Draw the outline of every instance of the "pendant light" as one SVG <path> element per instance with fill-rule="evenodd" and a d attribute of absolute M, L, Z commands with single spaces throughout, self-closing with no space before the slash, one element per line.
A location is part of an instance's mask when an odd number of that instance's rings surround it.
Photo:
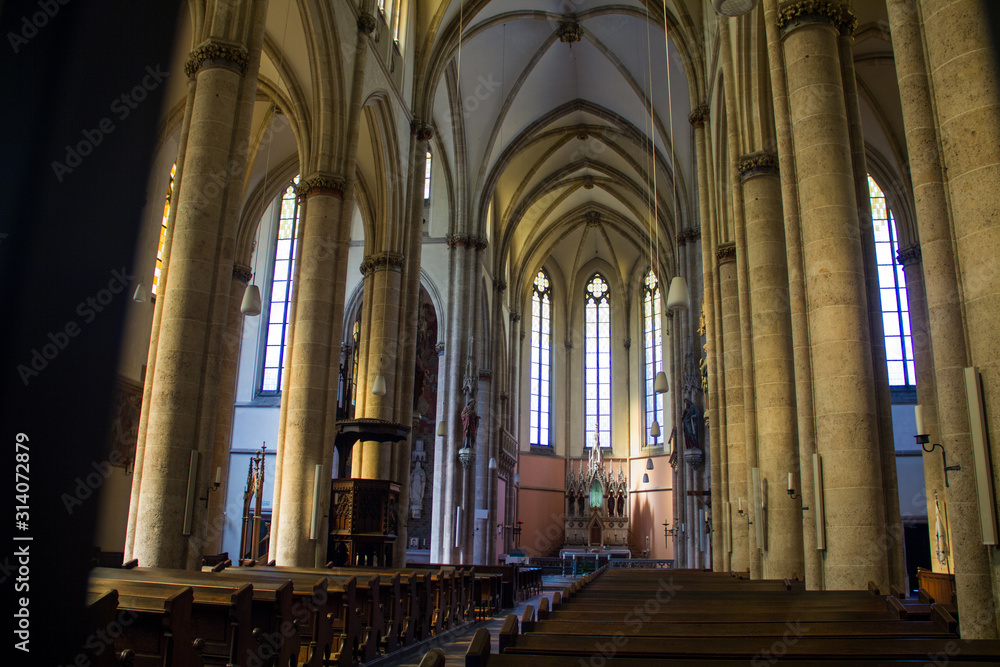
<path fill-rule="evenodd" d="M 142 303 L 146 302 L 147 298 L 147 291 L 144 285 L 144 278 L 141 278 L 137 286 L 133 296 L 133 301 L 137 303 Z"/>
<path fill-rule="evenodd" d="M 248 316 L 257 316 L 261 314 L 262 310 L 262 304 L 260 291 L 258 285 L 251 284 L 246 287 L 241 306 L 241 314 Z"/>
<path fill-rule="evenodd" d="M 759 0 L 712 0 L 712 4 L 715 11 L 720 15 L 733 17 L 742 15 L 751 12 L 757 5 Z"/>
<path fill-rule="evenodd" d="M 651 457 L 648 457 L 647 460 L 645 468 L 648 472 L 648 470 L 652 470 L 654 469 L 654 465 L 653 461 Z"/>
<path fill-rule="evenodd" d="M 671 281 L 667 297 L 667 308 L 673 311 L 684 310 L 688 310 L 690 297 L 685 278 L 679 275 L 674 277 Z"/>
<path fill-rule="evenodd" d="M 442 437 L 446 436 L 447 432 L 446 422 L 442 419 L 438 424 L 437 431 L 437 435 Z"/>
<path fill-rule="evenodd" d="M 650 431 L 650 436 L 654 438 L 654 439 L 659 437 L 661 433 L 660 426 L 657 420 L 655 418 L 651 424 Z"/>
<path fill-rule="evenodd" d="M 642 481 L 644 484 L 649 483 L 649 477 L 648 473 L 644 473 L 643 476 Z"/>
<path fill-rule="evenodd" d="M 664 371 L 659 371 L 654 378 L 654 389 L 655 393 L 660 394 L 666 393 L 669 389 L 667 377 Z"/>
<path fill-rule="evenodd" d="M 380 369 L 374 380 L 372 387 L 372 394 L 376 396 L 384 396 L 387 391 L 386 381 L 384 376 L 381 371 L 382 359 L 380 356 Z"/>

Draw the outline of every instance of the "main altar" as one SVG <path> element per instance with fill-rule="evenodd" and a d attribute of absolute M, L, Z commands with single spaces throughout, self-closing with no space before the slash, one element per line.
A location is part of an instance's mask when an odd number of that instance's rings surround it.
<path fill-rule="evenodd" d="M 606 460 L 596 439 L 587 459 L 567 459 L 564 525 L 565 543 L 562 551 L 584 553 L 599 549 L 628 550 L 629 522 L 629 486 L 624 459 L 617 460 L 617 473 L 612 459 Z"/>

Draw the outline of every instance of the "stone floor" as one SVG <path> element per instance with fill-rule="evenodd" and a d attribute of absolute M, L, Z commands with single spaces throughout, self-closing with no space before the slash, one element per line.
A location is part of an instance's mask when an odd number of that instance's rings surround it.
<path fill-rule="evenodd" d="M 465 655 L 474 634 L 481 627 L 485 627 L 491 634 L 491 652 L 498 653 L 496 638 L 506 616 L 513 613 L 520 619 L 527 605 L 531 605 L 537 610 L 540 599 L 543 595 L 551 601 L 554 592 L 561 591 L 579 577 L 554 575 L 544 575 L 542 594 L 523 601 L 514 609 L 506 609 L 491 618 L 468 625 L 466 628 L 450 637 L 445 637 L 442 644 L 428 644 L 419 648 L 418 652 L 408 651 L 402 652 L 398 658 L 387 656 L 369 665 L 380 667 L 398 666 L 403 667 L 417 667 L 426 652 L 431 648 L 441 648 L 446 656 L 446 664 L 460 666 L 465 664 Z"/>

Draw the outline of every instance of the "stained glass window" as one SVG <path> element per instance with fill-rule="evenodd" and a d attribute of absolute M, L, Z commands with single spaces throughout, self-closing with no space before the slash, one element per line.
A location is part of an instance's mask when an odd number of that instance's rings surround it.
<path fill-rule="evenodd" d="M 427 151 L 425 158 L 425 171 L 424 194 L 424 198 L 425 202 L 429 201 L 431 192 L 431 183 L 432 161 L 431 151 Z"/>
<path fill-rule="evenodd" d="M 299 179 L 297 175 L 288 185 L 280 198 L 280 208 L 278 216 L 271 287 L 267 308 L 267 325 L 261 391 L 265 393 L 280 393 L 287 357 L 287 339 L 296 251 L 296 241 L 300 207 L 296 189 Z"/>
<path fill-rule="evenodd" d="M 531 382 L 529 439 L 532 445 L 551 446 L 550 433 L 551 364 L 551 291 L 550 282 L 545 272 L 541 269 L 537 274 L 533 285 L 532 300 L 530 378 Z"/>
<path fill-rule="evenodd" d="M 889 382 L 891 386 L 915 386 L 915 372 L 906 287 L 903 266 L 896 263 L 898 251 L 898 238 L 892 213 L 888 207 L 885 195 L 875 181 L 868 176 L 880 294 Z"/>
<path fill-rule="evenodd" d="M 151 294 L 154 299 L 157 294 L 162 269 L 163 251 L 168 218 L 172 201 L 174 186 L 174 180 L 176 168 L 176 161 L 170 169 L 167 191 L 164 206 L 159 237 L 153 278 L 151 288 Z"/>
<path fill-rule="evenodd" d="M 585 330 L 584 398 L 585 402 L 585 447 L 592 447 L 597 432 L 602 447 L 611 447 L 611 380 L 610 315 L 609 284 L 599 273 L 593 275 L 586 285 Z"/>
<path fill-rule="evenodd" d="M 654 393 L 654 383 L 656 374 L 663 370 L 661 301 L 658 280 L 651 268 L 645 276 L 643 286 L 643 308 L 645 404 L 646 441 L 650 446 L 661 443 L 659 439 L 654 441 L 649 431 L 655 419 L 662 428 L 665 422 L 664 403 L 663 394 Z"/>

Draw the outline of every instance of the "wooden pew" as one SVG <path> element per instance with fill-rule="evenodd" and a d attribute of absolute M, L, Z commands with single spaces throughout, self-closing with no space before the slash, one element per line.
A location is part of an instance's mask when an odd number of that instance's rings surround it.
<path fill-rule="evenodd" d="M 334 645 L 329 659 L 345 667 L 357 660 L 365 662 L 375 659 L 378 655 L 379 638 L 384 635 L 385 627 L 380 600 L 380 580 L 377 573 L 360 582 L 354 575 L 339 574 L 323 568 L 298 568 L 282 566 L 229 567 L 218 573 L 230 576 L 273 576 L 291 578 L 295 587 L 321 577 L 327 580 L 325 613 Z"/>
<path fill-rule="evenodd" d="M 201 664 L 201 660 L 194 649 L 191 633 L 191 612 L 193 601 L 193 592 L 191 588 L 161 587 L 150 587 L 142 595 L 117 593 L 117 604 L 119 611 L 127 614 L 128 622 L 121 635 L 115 639 L 115 650 L 131 652 L 133 667 L 187 667 Z M 107 594 L 109 587 L 90 584 L 88 590 L 88 598 L 93 599 Z"/>
<path fill-rule="evenodd" d="M 252 592 L 250 622 L 254 642 L 250 648 L 250 654 L 247 658 L 248 663 L 254 665 L 271 665 L 277 667 L 296 667 L 301 647 L 300 620 L 294 617 L 292 610 L 293 596 L 293 586 L 289 579 L 252 582 L 230 579 L 226 585 L 251 584 Z M 217 586 L 220 580 L 210 573 L 177 569 L 136 567 L 129 570 L 98 571 L 102 577 L 117 573 L 129 581 L 146 581 L 194 586 Z"/>
<path fill-rule="evenodd" d="M 283 568 L 255 567 L 245 568 L 237 567 L 220 570 L 212 575 L 223 579 L 264 583 L 290 581 L 293 588 L 293 617 L 300 621 L 300 630 L 302 637 L 302 648 L 299 661 L 310 667 L 319 667 L 330 663 L 348 667 L 353 663 L 355 653 L 361 645 L 362 630 L 356 597 L 356 580 L 351 578 L 332 584 L 324 572 L 289 572 Z"/>
<path fill-rule="evenodd" d="M 251 620 L 252 587 L 248 584 L 222 582 L 218 585 L 191 585 L 161 581 L 147 581 L 130 579 L 130 570 L 107 568 L 93 568 L 89 579 L 91 587 L 118 589 L 120 600 L 123 595 L 148 596 L 152 593 L 170 589 L 179 590 L 190 589 L 193 594 L 190 617 L 190 631 L 195 649 L 201 656 L 204 664 L 243 667 L 250 665 L 255 656 Z"/>
<path fill-rule="evenodd" d="M 83 656 L 87 664 L 97 667 L 131 667 L 134 663 L 134 653 L 130 650 L 119 651 L 116 647 L 116 640 L 131 624 L 133 617 L 128 610 L 118 610 L 118 593 L 114 590 L 88 592 L 86 611 L 88 633 L 75 662 L 80 663 L 79 656 Z"/>

